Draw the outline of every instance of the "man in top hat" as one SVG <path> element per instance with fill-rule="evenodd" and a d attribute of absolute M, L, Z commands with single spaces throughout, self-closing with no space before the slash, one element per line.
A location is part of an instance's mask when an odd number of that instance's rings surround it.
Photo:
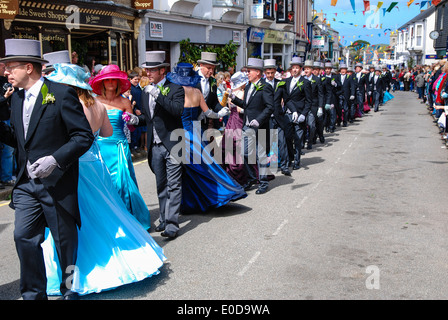
<path fill-rule="evenodd" d="M 202 77 L 201 82 L 196 86 L 202 93 L 209 109 L 217 113 L 222 109 L 222 107 L 219 101 L 217 94 L 217 83 L 214 77 L 216 67 L 219 66 L 219 62 L 217 62 L 217 54 L 212 52 L 201 52 L 201 59 L 197 61 L 199 67 L 198 74 Z M 219 119 L 211 119 L 205 118 L 202 123 L 203 131 L 211 127 L 217 129 L 221 126 Z"/>
<path fill-rule="evenodd" d="M 312 96 L 311 83 L 301 75 L 303 63 L 300 57 L 293 57 L 290 63 L 291 72 L 291 76 L 284 81 L 284 85 L 277 87 L 280 96 L 283 100 L 284 105 L 283 107 L 290 120 L 293 124 L 295 131 L 293 140 L 287 138 L 288 147 L 290 158 L 294 158 L 293 170 L 298 170 L 300 167 L 301 151 L 305 136 L 306 128 L 306 117 L 311 109 L 312 101 Z"/>
<path fill-rule="evenodd" d="M 278 129 L 278 149 L 280 161 L 279 162 L 281 173 L 285 175 L 290 176 L 288 156 L 287 139 L 293 139 L 294 129 L 282 106 L 283 101 L 280 92 L 277 87 L 282 81 L 274 77 L 277 71 L 276 60 L 273 59 L 264 60 L 264 68 L 266 79 L 264 80 L 274 88 L 274 110 L 271 119 L 271 129 Z"/>
<path fill-rule="evenodd" d="M 71 63 L 70 55 L 68 50 L 63 50 L 61 51 L 57 51 L 45 54 L 43 54 L 43 59 L 47 60 L 48 62 L 44 67 L 42 71 L 43 75 L 47 75 L 51 74 L 51 72 L 55 70 L 54 65 L 57 63 Z"/>
<path fill-rule="evenodd" d="M 370 65 L 369 67 L 369 71 L 366 76 L 367 76 L 367 81 L 369 87 L 370 85 L 371 80 L 375 75 L 375 67 L 374 65 Z M 367 101 L 371 110 L 373 107 L 373 98 L 370 94 L 369 96 L 369 88 L 367 88 Z"/>
<path fill-rule="evenodd" d="M 338 118 L 337 123 L 340 124 L 342 116 L 342 110 L 344 111 L 343 124 L 345 128 L 347 125 L 347 121 L 353 122 L 354 116 L 354 102 L 356 91 L 355 85 L 351 77 L 347 73 L 348 68 L 346 64 L 341 63 L 339 69 L 340 73 L 337 75 L 335 77 L 337 91 L 337 95 L 339 103 L 336 111 Z"/>
<path fill-rule="evenodd" d="M 363 71 L 363 67 L 362 63 L 356 63 L 355 66 L 355 73 L 353 79 L 355 86 L 356 91 L 355 100 L 355 105 L 357 105 L 360 113 L 362 116 L 364 113 L 364 103 L 366 91 L 366 87 L 368 86 L 368 79 Z"/>
<path fill-rule="evenodd" d="M 48 226 L 53 236 L 62 272 L 60 290 L 66 300 L 77 296 L 69 288 L 70 276 L 76 263 L 78 234 L 77 227 L 81 225 L 78 203 L 78 160 L 90 147 L 94 139 L 89 123 L 84 114 L 82 106 L 74 89 L 64 85 L 52 82 L 42 77 L 42 65 L 49 62 L 41 58 L 40 42 L 36 40 L 22 39 L 6 39 L 5 44 L 6 57 L 0 60 L 6 64 L 6 75 L 14 87 L 23 89 L 12 94 L 10 126 L 0 122 L 0 140 L 18 150 L 16 155 L 18 170 L 17 179 L 12 192 L 12 200 L 10 206 L 15 209 L 15 224 L 14 237 L 20 262 L 21 272 L 20 288 L 23 299 L 47 299 L 46 290 L 47 283 L 44 259 L 41 245 L 45 238 L 45 227 Z"/>
<path fill-rule="evenodd" d="M 335 128 L 336 120 L 336 109 L 335 107 L 338 103 L 336 97 L 337 97 L 336 93 L 336 89 L 337 83 L 335 79 L 336 75 L 332 73 L 333 69 L 333 66 L 331 62 L 325 62 L 324 66 L 325 74 L 322 78 L 322 82 L 324 94 L 325 110 L 324 109 L 325 117 L 325 127 L 327 132 L 334 132 Z"/>
<path fill-rule="evenodd" d="M 309 137 L 308 142 L 307 149 L 312 149 L 312 144 L 315 144 L 319 135 L 320 142 L 324 144 L 323 130 L 324 120 L 323 118 L 324 114 L 323 110 L 324 106 L 324 96 L 321 77 L 320 78 L 321 66 L 319 61 L 314 61 L 310 60 L 305 62 L 304 68 L 305 72 L 305 78 L 311 82 L 312 92 L 312 98 L 313 102 L 312 105 L 311 110 L 308 116 L 307 121 L 309 129 Z"/>
<path fill-rule="evenodd" d="M 390 90 L 392 79 L 392 75 L 390 71 L 387 67 L 387 65 L 383 65 L 382 68 L 382 72 L 381 77 L 382 75 L 384 85 L 384 89 L 382 93 L 381 94 L 380 100 L 380 104 L 383 104 L 384 95 L 384 91 L 385 91 L 389 92 Z"/>
<path fill-rule="evenodd" d="M 381 74 L 382 70 L 379 66 L 375 68 L 375 74 L 372 78 L 369 83 L 368 90 L 370 91 L 367 93 L 373 97 L 374 105 L 374 112 L 376 112 L 379 110 L 380 100 L 383 93 L 386 87 L 384 81 L 384 79 Z"/>
<path fill-rule="evenodd" d="M 250 84 L 246 86 L 244 98 L 240 99 L 233 94 L 230 95 L 233 103 L 238 106 L 244 109 L 243 129 L 244 147 L 244 164 L 248 177 L 248 181 L 244 187 L 246 190 L 250 190 L 253 185 L 259 181 L 259 187 L 255 194 L 265 194 L 268 190 L 268 175 L 267 158 L 269 133 L 270 125 L 269 121 L 271 115 L 274 111 L 274 89 L 261 77 L 263 76 L 264 64 L 263 60 L 255 58 L 249 58 L 246 67 L 248 71 L 248 76 Z M 258 178 L 257 176 L 252 161 L 255 157 L 258 165 Z"/>
<path fill-rule="evenodd" d="M 177 237 L 179 228 L 178 218 L 180 213 L 182 196 L 182 172 L 181 155 L 171 153 L 172 148 L 179 143 L 179 139 L 174 141 L 170 138 L 172 132 L 183 128 L 181 117 L 184 109 L 185 91 L 182 86 L 172 83 L 166 78 L 168 63 L 165 63 L 165 51 L 146 51 L 146 60 L 142 65 L 148 76 L 150 84 L 146 86 L 141 96 L 141 109 L 142 114 L 138 116 L 131 114 L 129 124 L 140 126 L 147 125 L 148 163 L 156 178 L 157 191 L 160 211 L 159 224 L 155 230 L 161 232 L 161 236 L 173 239 Z"/>

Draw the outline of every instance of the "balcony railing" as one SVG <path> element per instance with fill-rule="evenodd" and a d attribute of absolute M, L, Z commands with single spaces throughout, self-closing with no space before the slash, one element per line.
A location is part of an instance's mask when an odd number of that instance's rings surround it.
<path fill-rule="evenodd" d="M 244 0 L 213 0 L 213 6 L 222 7 L 234 7 L 244 9 Z"/>

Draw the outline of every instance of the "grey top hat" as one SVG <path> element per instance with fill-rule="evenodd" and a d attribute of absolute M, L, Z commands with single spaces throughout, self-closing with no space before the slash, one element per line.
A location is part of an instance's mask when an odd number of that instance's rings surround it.
<path fill-rule="evenodd" d="M 325 66 L 324 64 L 325 68 L 333 68 L 333 64 L 330 62 L 325 62 Z"/>
<path fill-rule="evenodd" d="M 201 59 L 196 62 L 198 63 L 209 64 L 211 65 L 218 66 L 220 63 L 217 62 L 217 53 L 209 52 L 201 52 Z"/>
<path fill-rule="evenodd" d="M 171 64 L 165 62 L 165 51 L 147 51 L 146 54 L 146 60 L 141 66 L 144 68 L 152 68 L 167 67 Z"/>
<path fill-rule="evenodd" d="M 317 68 L 321 69 L 322 67 L 322 63 L 318 61 L 315 61 L 313 64 L 313 68 Z"/>
<path fill-rule="evenodd" d="M 14 61 L 33 62 L 43 64 L 50 62 L 41 58 L 41 49 L 39 40 L 25 39 L 5 39 L 5 57 L 1 59 L 0 58 L 0 62 L 6 63 Z"/>
<path fill-rule="evenodd" d="M 49 61 L 45 66 L 45 69 L 42 70 L 42 72 L 46 73 L 50 71 L 54 71 L 55 70 L 54 65 L 57 63 L 66 63 L 70 64 L 71 62 L 70 55 L 68 50 L 61 50 L 63 51 L 58 51 L 50 53 L 45 54 L 44 53 L 43 58 Z"/>
<path fill-rule="evenodd" d="M 343 69 L 344 67 L 344 69 L 348 69 L 347 65 L 344 63 L 342 63 L 339 65 L 339 69 Z"/>
<path fill-rule="evenodd" d="M 382 69 L 380 66 L 376 66 L 375 69 L 375 71 L 380 71 L 381 73 Z"/>
<path fill-rule="evenodd" d="M 314 62 L 311 60 L 305 60 L 305 64 L 304 62 L 303 67 L 309 67 L 313 68 L 314 66 Z"/>
<path fill-rule="evenodd" d="M 264 62 L 262 59 L 254 58 L 249 58 L 246 66 L 245 67 L 249 69 L 253 69 L 264 70 Z"/>
<path fill-rule="evenodd" d="M 264 61 L 264 68 L 267 69 L 277 68 L 276 63 L 276 59 L 267 59 L 265 60 Z"/>
<path fill-rule="evenodd" d="M 302 58 L 300 57 L 293 57 L 290 63 L 291 67 L 292 65 L 296 65 L 303 66 Z"/>
<path fill-rule="evenodd" d="M 354 68 L 350 66 L 348 66 L 347 71 L 350 72 L 354 72 Z"/>
<path fill-rule="evenodd" d="M 357 67 L 361 67 L 359 68 L 363 69 L 363 64 L 361 63 L 356 63 L 355 65 L 355 69 Z"/>

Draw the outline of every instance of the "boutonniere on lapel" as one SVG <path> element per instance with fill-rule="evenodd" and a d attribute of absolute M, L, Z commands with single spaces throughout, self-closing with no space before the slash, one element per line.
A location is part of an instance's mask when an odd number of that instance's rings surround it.
<path fill-rule="evenodd" d="M 158 87 L 160 91 L 163 96 L 167 96 L 170 91 L 170 88 L 168 87 L 162 87 L 160 84 Z"/>
<path fill-rule="evenodd" d="M 210 79 L 210 91 L 213 92 L 213 88 L 216 84 L 217 85 L 216 79 L 212 77 L 210 77 L 211 81 Z"/>
<path fill-rule="evenodd" d="M 286 82 L 285 81 L 281 81 L 279 82 L 278 82 L 276 87 L 275 90 L 276 92 L 277 90 L 280 86 L 282 86 L 286 84 Z"/>
<path fill-rule="evenodd" d="M 46 84 L 44 83 L 41 89 L 41 91 L 43 99 L 42 103 L 43 105 L 46 104 L 55 103 L 55 99 L 56 100 L 53 93 L 48 93 L 48 88 Z"/>
<path fill-rule="evenodd" d="M 301 90 L 304 83 L 305 82 L 301 81 L 296 83 L 298 84 L 296 85 L 299 89 L 300 90 Z"/>
<path fill-rule="evenodd" d="M 315 83 L 316 81 L 313 79 L 311 79 L 311 84 Z"/>
<path fill-rule="evenodd" d="M 264 86 L 264 84 L 262 84 L 258 85 L 254 83 L 253 85 L 254 85 L 256 92 L 263 90 Z"/>

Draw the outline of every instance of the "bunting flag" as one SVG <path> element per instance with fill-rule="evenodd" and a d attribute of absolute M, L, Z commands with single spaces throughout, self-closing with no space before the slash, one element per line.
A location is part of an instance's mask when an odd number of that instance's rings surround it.
<path fill-rule="evenodd" d="M 407 6 L 409 9 L 410 6 L 414 1 L 415 0 L 411 0 L 407 2 Z"/>
<path fill-rule="evenodd" d="M 391 10 L 399 3 L 397 2 L 392 2 L 386 11 L 387 12 L 391 12 Z"/>
<path fill-rule="evenodd" d="M 436 6 L 442 1 L 440 0 L 432 0 L 432 3 L 431 1 L 432 5 Z"/>
<path fill-rule="evenodd" d="M 311 43 L 311 42 L 307 35 L 307 33 L 304 28 L 303 25 L 303 23 L 301 26 L 302 30 L 304 33 L 307 40 L 310 45 Z"/>
<path fill-rule="evenodd" d="M 370 11 L 370 1 L 364 0 L 364 11 Z"/>
<path fill-rule="evenodd" d="M 336 6 L 338 0 L 331 0 L 331 6 Z"/>
<path fill-rule="evenodd" d="M 377 5 L 377 7 L 375 11 L 375 13 L 382 7 L 383 3 L 384 2 L 379 1 Z"/>
<path fill-rule="evenodd" d="M 355 0 L 350 0 L 353 11 L 355 11 Z"/>
<path fill-rule="evenodd" d="M 420 9 L 421 9 L 426 5 L 428 1 L 422 1 L 420 5 Z"/>

